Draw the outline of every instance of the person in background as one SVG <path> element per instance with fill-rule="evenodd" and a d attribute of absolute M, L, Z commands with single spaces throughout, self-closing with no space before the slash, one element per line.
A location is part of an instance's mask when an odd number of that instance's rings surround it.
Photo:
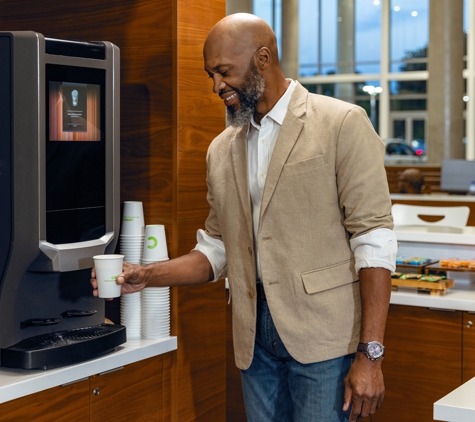
<path fill-rule="evenodd" d="M 296 81 L 284 77 L 280 66 L 275 33 L 265 21 L 251 14 L 238 13 L 224 18 L 211 29 L 204 44 L 204 68 L 212 83 L 212 88 L 226 106 L 228 126 L 210 145 L 207 156 L 207 182 L 210 211 L 203 230 L 198 230 L 196 248 L 187 254 L 168 261 L 143 267 L 126 263 L 117 279 L 123 294 L 139 291 L 147 286 L 176 286 L 201 284 L 228 277 L 233 314 L 233 338 L 236 363 L 241 372 L 247 419 L 251 422 L 316 422 L 355 421 L 374 413 L 384 398 L 384 384 L 381 367 L 384 350 L 383 341 L 391 288 L 390 273 L 394 271 L 397 246 L 391 214 L 391 203 L 384 164 L 384 146 L 362 108 L 342 101 L 310 93 Z M 91 285 L 98 288 L 93 268 Z"/>
<path fill-rule="evenodd" d="M 403 171 L 397 179 L 398 183 L 398 189 L 399 193 L 416 194 L 420 194 L 424 187 L 424 178 L 420 170 L 415 168 L 411 168 Z"/>

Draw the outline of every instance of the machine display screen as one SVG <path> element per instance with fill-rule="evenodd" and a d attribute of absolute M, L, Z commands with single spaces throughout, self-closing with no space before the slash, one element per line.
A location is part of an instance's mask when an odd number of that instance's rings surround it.
<path fill-rule="evenodd" d="M 105 98 L 105 70 L 71 66 L 46 64 L 46 120 L 47 124 L 46 143 L 46 241 L 55 244 L 72 243 L 96 239 L 105 234 L 105 115 L 106 111 Z"/>
<path fill-rule="evenodd" d="M 101 141 L 100 91 L 100 85 L 53 81 L 49 81 L 49 141 Z"/>

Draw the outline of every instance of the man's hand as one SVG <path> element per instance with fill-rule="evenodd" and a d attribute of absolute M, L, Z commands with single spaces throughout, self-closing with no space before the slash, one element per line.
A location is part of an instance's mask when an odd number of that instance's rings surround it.
<path fill-rule="evenodd" d="M 143 267 L 125 262 L 123 264 L 122 273 L 116 278 L 116 283 L 122 285 L 121 290 L 121 295 L 131 293 L 137 292 L 143 289 L 146 285 L 145 281 L 140 274 Z M 95 268 L 92 268 L 90 282 L 93 288 L 93 296 L 98 296 L 97 283 Z"/>
<path fill-rule="evenodd" d="M 360 418 L 366 417 L 375 413 L 377 409 L 381 406 L 384 396 L 385 390 L 383 377 L 381 369 L 381 360 L 377 361 L 372 361 L 361 353 L 357 353 L 355 360 L 348 374 L 344 380 L 345 387 L 343 411 L 347 411 L 352 405 L 349 421 L 353 422 Z"/>
<path fill-rule="evenodd" d="M 185 286 L 203 284 L 214 279 L 214 275 L 212 267 L 208 259 L 203 253 L 193 250 L 187 254 L 177 258 L 150 264 L 146 266 L 136 265 L 125 262 L 123 264 L 122 273 L 117 276 L 116 283 L 121 285 L 121 295 L 140 291 L 147 287 L 160 287 Z M 93 288 L 93 295 L 98 297 L 97 282 L 94 267 L 91 272 L 91 277 L 90 282 Z"/>

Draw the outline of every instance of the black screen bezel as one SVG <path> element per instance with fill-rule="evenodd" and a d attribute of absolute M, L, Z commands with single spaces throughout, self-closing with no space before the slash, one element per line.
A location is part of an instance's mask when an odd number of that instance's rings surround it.
<path fill-rule="evenodd" d="M 46 241 L 55 244 L 73 243 L 91 240 L 99 238 L 105 234 L 105 214 L 106 196 L 105 192 L 106 174 L 105 152 L 106 148 L 105 119 L 106 113 L 106 71 L 102 69 L 64 65 L 46 64 L 45 69 L 46 131 L 45 135 L 46 179 Z M 100 86 L 100 140 L 80 141 L 50 140 L 50 108 L 49 99 L 50 82 L 92 84 Z"/>

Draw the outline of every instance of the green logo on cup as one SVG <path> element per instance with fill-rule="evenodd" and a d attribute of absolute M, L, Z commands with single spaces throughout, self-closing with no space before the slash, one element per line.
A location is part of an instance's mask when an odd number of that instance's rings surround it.
<path fill-rule="evenodd" d="M 147 247 L 148 249 L 152 249 L 156 248 L 158 244 L 158 240 L 155 237 L 151 236 L 150 237 L 146 238 L 150 241 L 154 243 L 152 245 L 148 245 Z"/>
<path fill-rule="evenodd" d="M 123 219 L 123 221 L 129 222 L 133 222 L 134 220 L 140 218 L 137 216 L 125 216 L 124 214 Z"/>

